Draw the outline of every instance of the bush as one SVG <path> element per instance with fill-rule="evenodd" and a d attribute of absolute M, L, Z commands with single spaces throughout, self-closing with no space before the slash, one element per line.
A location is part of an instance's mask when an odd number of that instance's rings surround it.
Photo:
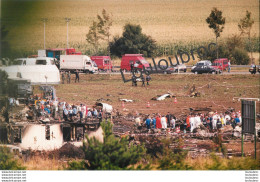
<path fill-rule="evenodd" d="M 26 168 L 21 165 L 16 158 L 15 160 L 14 157 L 14 156 L 11 152 L 10 154 L 10 150 L 9 148 L 0 146 L 0 170 L 25 170 Z"/>
<path fill-rule="evenodd" d="M 142 54 L 146 57 L 151 57 L 154 55 L 156 47 L 155 41 L 151 37 L 146 35 L 142 33 L 142 29 L 140 25 L 125 24 L 124 29 L 123 36 L 121 37 L 114 37 L 113 41 L 111 42 L 110 43 L 110 50 L 111 54 L 120 57 L 124 54 Z"/>
<path fill-rule="evenodd" d="M 80 161 L 78 162 L 74 161 L 69 164 L 69 169 L 73 170 L 78 169 L 103 170 L 118 170 L 127 169 L 131 165 L 136 164 L 141 158 L 144 155 L 145 151 L 144 147 L 139 145 L 133 145 L 129 144 L 129 142 L 127 138 L 120 139 L 115 137 L 112 133 L 112 124 L 109 122 L 102 122 L 101 125 L 104 133 L 104 142 L 102 143 L 100 142 L 94 137 L 90 139 L 87 136 L 87 143 L 84 143 L 83 148 L 85 155 L 85 161 Z"/>
<path fill-rule="evenodd" d="M 248 65 L 250 60 L 250 59 L 248 55 L 247 51 L 244 50 L 239 48 L 235 48 L 235 49 L 232 53 L 232 59 L 231 57 L 232 63 L 232 64 L 243 65 Z"/>
<path fill-rule="evenodd" d="M 177 143 L 177 147 L 173 149 L 170 148 L 170 143 L 171 145 L 172 141 L 168 139 L 162 140 L 163 144 L 164 144 L 163 153 L 159 161 L 159 165 L 157 169 L 166 170 L 189 170 L 193 169 L 192 167 L 187 164 L 186 164 L 185 160 L 188 152 L 182 149 L 183 142 L 181 138 L 180 138 L 175 141 Z"/>

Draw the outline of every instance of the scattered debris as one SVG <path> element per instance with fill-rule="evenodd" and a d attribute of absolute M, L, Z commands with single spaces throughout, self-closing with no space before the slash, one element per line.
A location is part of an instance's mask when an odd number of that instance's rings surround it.
<path fill-rule="evenodd" d="M 120 99 L 120 101 L 127 102 L 133 102 L 133 100 L 127 99 Z"/>
<path fill-rule="evenodd" d="M 158 101 L 165 100 L 166 98 L 170 98 L 175 97 L 173 94 L 169 93 L 161 95 L 157 95 L 157 97 L 154 97 L 150 100 L 156 100 Z"/>

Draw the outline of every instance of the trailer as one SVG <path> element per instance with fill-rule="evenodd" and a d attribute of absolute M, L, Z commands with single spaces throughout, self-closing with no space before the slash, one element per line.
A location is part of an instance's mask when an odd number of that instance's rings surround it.
<path fill-rule="evenodd" d="M 63 71 L 68 72 L 66 71 L 74 72 L 77 70 L 80 72 L 86 73 L 90 73 L 92 74 L 97 72 L 98 70 L 98 68 L 95 62 L 91 60 L 88 56 L 84 55 L 61 55 L 60 58 L 60 71 Z"/>

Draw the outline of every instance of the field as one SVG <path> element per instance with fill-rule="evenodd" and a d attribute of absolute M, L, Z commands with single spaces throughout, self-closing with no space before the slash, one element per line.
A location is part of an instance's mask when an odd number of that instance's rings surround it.
<path fill-rule="evenodd" d="M 163 1 L 155 0 L 146 0 L 148 1 L 136 0 L 132 1 L 128 0 L 121 1 L 115 0 L 99 0 L 95 1 L 91 0 L 73 1 L 68 1 L 58 0 L 56 1 L 8 1 L 2 2 L 2 24 L 6 26 L 9 31 L 9 39 L 14 49 L 31 51 L 35 54 L 38 49 L 43 48 L 43 23 L 40 18 L 48 18 L 46 25 L 46 47 L 66 47 L 66 27 L 65 17 L 70 17 L 71 21 L 69 24 L 69 34 L 70 46 L 78 49 L 84 52 L 87 49 L 92 49 L 85 40 L 89 27 L 96 18 L 97 14 L 101 14 L 103 8 L 113 15 L 113 25 L 111 30 L 112 36 L 121 35 L 123 30 L 123 26 L 127 23 L 139 24 L 143 27 L 143 32 L 153 37 L 159 45 L 172 44 L 182 44 L 206 42 L 215 40 L 213 31 L 209 29 L 205 20 L 209 15 L 212 8 L 215 7 L 223 11 L 223 15 L 226 19 L 225 27 L 220 39 L 223 40 L 228 37 L 239 33 L 237 26 L 240 19 L 245 16 L 245 10 L 252 12 L 252 16 L 255 21 L 252 30 L 252 35 L 258 37 L 259 35 L 259 1 L 255 0 L 218 0 L 220 1 L 206 0 L 197 1 L 191 0 L 167 0 Z"/>
<path fill-rule="evenodd" d="M 74 83 L 74 76 L 71 84 L 62 84 L 55 86 L 58 96 L 61 101 L 65 101 L 71 104 L 76 104 L 85 103 L 88 107 L 92 107 L 98 100 L 112 105 L 116 112 L 124 117 L 138 114 L 146 114 L 159 113 L 163 115 L 169 112 L 173 114 L 178 118 L 182 118 L 190 113 L 190 108 L 194 110 L 200 109 L 202 113 L 206 113 L 210 110 L 222 113 L 231 108 L 233 108 L 237 111 L 241 110 L 241 103 L 237 98 L 259 98 L 259 74 L 255 75 L 152 75 L 152 80 L 149 87 L 141 87 L 140 81 L 137 87 L 132 87 L 130 83 L 123 83 L 120 75 L 82 75 L 80 77 L 80 83 Z M 43 157 L 35 155 L 29 160 L 23 163 L 29 170 L 56 170 L 64 169 L 67 165 L 66 161 L 70 161 L 73 159 L 60 159 L 53 155 L 53 157 Z M 189 157 L 185 161 L 195 169 L 202 170 L 208 169 L 206 164 L 215 164 L 213 158 L 201 157 L 195 158 Z M 199 147 L 205 147 L 215 149 L 213 141 L 208 139 L 199 139 L 189 138 L 185 140 L 187 146 L 190 143 L 195 144 Z M 234 152 L 241 152 L 241 143 L 240 139 L 226 139 L 225 147 Z M 177 97 L 177 103 L 174 103 L 174 98 L 168 98 L 162 101 L 155 101 L 150 98 L 166 93 L 170 92 Z M 246 155 L 254 156 L 254 143 L 248 139 L 245 143 L 245 151 Z M 195 85 L 196 91 L 200 93 L 200 97 L 190 97 L 190 88 Z M 120 127 L 129 126 L 134 128 L 134 121 L 128 121 L 121 120 Z M 120 98 L 129 99 L 133 99 L 134 103 L 125 103 L 125 108 L 122 107 Z M 230 160 L 225 158 L 221 160 L 222 165 L 226 165 Z M 158 165 L 156 159 L 151 165 L 155 170 Z M 256 111 L 259 116 L 259 102 L 258 100 Z M 259 142 L 257 142 L 257 157 L 259 153 Z M 146 107 L 149 100 L 151 108 Z M 241 162 L 242 158 L 233 159 Z M 248 164 L 245 161 L 242 166 Z M 113 124 L 118 125 L 116 120 Z M 234 169 L 229 166 L 227 169 Z M 258 116 L 257 122 L 260 121 Z M 42 156 L 48 156 L 44 154 Z"/>
<path fill-rule="evenodd" d="M 135 114 L 136 112 L 148 114 L 157 113 L 165 114 L 169 112 L 176 114 L 176 116 L 184 115 L 189 113 L 189 108 L 209 108 L 214 111 L 223 112 L 231 107 L 241 111 L 241 103 L 235 98 L 259 98 L 259 74 L 255 75 L 178 75 L 151 75 L 152 79 L 150 87 L 141 87 L 141 83 L 139 82 L 137 87 L 132 87 L 130 82 L 124 84 L 120 75 L 81 75 L 81 79 L 80 83 L 62 84 L 56 86 L 57 92 L 57 96 L 62 100 L 76 104 L 85 103 L 90 107 L 96 103 L 97 99 L 103 99 L 103 102 L 110 104 L 120 112 L 130 113 Z M 170 92 L 177 97 L 177 102 L 175 105 L 173 97 L 162 101 L 155 101 L 150 99 L 156 96 L 164 94 Z M 200 93 L 200 97 L 190 97 L 190 88 L 195 84 L 196 91 Z M 123 111 L 120 99 L 131 99 L 135 101 L 132 103 L 126 103 L 125 107 L 127 111 Z M 149 108 L 146 107 L 149 100 L 151 107 Z M 259 108 L 259 101 L 256 107 Z M 74 81 L 74 77 L 72 77 L 72 81 Z"/>

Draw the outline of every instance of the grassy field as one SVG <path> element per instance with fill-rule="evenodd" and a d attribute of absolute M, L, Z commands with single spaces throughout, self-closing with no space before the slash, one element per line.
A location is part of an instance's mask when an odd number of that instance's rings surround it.
<path fill-rule="evenodd" d="M 205 20 L 209 15 L 213 6 L 223 11 L 223 16 L 227 18 L 225 28 L 221 36 L 221 40 L 239 32 L 237 26 L 240 19 L 245 16 L 245 11 L 249 10 L 252 14 L 255 23 L 252 29 L 252 35 L 258 37 L 259 35 L 259 1 L 255 0 L 218 0 L 220 1 L 206 0 L 197 1 L 193 0 L 166 0 L 162 1 L 156 0 L 149 0 L 145 1 L 141 0 L 96 0 L 69 1 L 57 0 L 50 1 L 14 1 L 14 3 L 2 2 L 2 24 L 6 25 L 9 30 L 9 39 L 13 48 L 23 50 L 35 51 L 43 47 L 43 23 L 40 18 L 48 18 L 46 25 L 46 47 L 66 47 L 66 26 L 65 17 L 70 17 L 71 21 L 69 24 L 69 33 L 70 45 L 82 51 L 90 48 L 85 39 L 89 28 L 93 20 L 96 20 L 96 15 L 101 13 L 103 8 L 113 15 L 113 24 L 111 32 L 113 36 L 122 34 L 123 26 L 127 23 L 139 24 L 143 27 L 143 32 L 153 37 L 159 44 L 176 43 L 188 43 L 214 41 L 214 35 L 213 31 L 209 29 Z"/>

